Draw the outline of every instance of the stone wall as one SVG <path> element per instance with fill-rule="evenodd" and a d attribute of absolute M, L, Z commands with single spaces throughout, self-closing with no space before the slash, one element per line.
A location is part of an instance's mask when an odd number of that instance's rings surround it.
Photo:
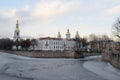
<path fill-rule="evenodd" d="M 19 55 L 30 57 L 39 58 L 79 58 L 83 56 L 80 54 L 75 53 L 74 51 L 6 51 L 6 52 Z"/>
<path fill-rule="evenodd" d="M 110 63 L 114 66 L 120 69 L 120 54 L 111 54 L 111 59 Z"/>
<path fill-rule="evenodd" d="M 18 55 L 30 57 L 35 58 L 82 58 L 88 56 L 101 55 L 101 53 L 94 53 L 80 52 L 81 53 L 72 50 L 70 51 L 6 51 L 0 50 L 2 52 L 4 52 Z"/>
<path fill-rule="evenodd" d="M 108 53 L 104 53 L 106 52 L 102 53 L 102 57 L 101 60 L 104 61 L 110 62 L 110 54 Z"/>
<path fill-rule="evenodd" d="M 119 68 L 120 70 L 120 53 L 115 52 L 112 52 L 108 53 L 102 53 L 102 60 L 105 61 L 109 62 L 115 67 Z"/>

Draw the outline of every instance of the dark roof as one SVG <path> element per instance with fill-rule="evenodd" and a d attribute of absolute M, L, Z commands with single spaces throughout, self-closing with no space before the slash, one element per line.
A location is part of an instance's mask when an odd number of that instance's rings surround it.
<path fill-rule="evenodd" d="M 41 40 L 62 40 L 62 38 L 58 38 L 50 37 L 44 37 L 42 38 L 38 38 Z"/>
<path fill-rule="evenodd" d="M 63 38 L 59 38 L 51 37 L 43 37 L 38 39 L 43 40 L 65 40 Z M 69 41 L 74 40 L 72 39 L 65 39 Z"/>

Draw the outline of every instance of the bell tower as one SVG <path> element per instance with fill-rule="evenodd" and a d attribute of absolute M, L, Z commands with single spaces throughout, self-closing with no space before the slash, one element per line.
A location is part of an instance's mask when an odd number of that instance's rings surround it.
<path fill-rule="evenodd" d="M 15 43 L 13 47 L 13 49 L 17 50 L 21 49 L 20 42 L 21 39 L 20 34 L 19 23 L 17 19 L 16 23 L 16 27 L 14 32 L 14 36 L 13 39 Z"/>
<path fill-rule="evenodd" d="M 14 41 L 20 41 L 21 37 L 20 39 L 20 34 L 19 23 L 17 19 L 16 24 L 16 28 L 14 32 Z"/>

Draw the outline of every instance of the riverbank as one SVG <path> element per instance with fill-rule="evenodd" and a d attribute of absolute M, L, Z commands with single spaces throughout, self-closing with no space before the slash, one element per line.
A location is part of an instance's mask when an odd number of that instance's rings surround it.
<path fill-rule="evenodd" d="M 118 52 L 110 52 L 108 53 L 102 53 L 102 60 L 108 62 L 114 66 L 115 67 L 120 69 L 120 53 Z"/>
<path fill-rule="evenodd" d="M 70 51 L 6 51 L 2 50 L 1 52 L 5 52 L 18 55 L 30 57 L 35 58 L 82 58 L 88 56 L 102 55 L 100 54 L 102 53 L 94 53 L 82 52 L 78 53 L 72 50 Z"/>
<path fill-rule="evenodd" d="M 0 52 L 5 52 L 18 55 L 30 57 L 35 58 L 81 58 L 84 56 L 81 54 L 79 54 L 74 51 L 2 51 Z"/>

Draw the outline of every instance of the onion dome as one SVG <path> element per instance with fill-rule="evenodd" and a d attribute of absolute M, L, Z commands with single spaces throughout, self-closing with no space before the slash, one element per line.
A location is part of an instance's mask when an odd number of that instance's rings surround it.
<path fill-rule="evenodd" d="M 77 33 L 76 31 L 75 38 L 80 38 L 78 31 Z"/>
<path fill-rule="evenodd" d="M 61 35 L 59 31 L 57 37 L 57 38 L 61 38 Z"/>

